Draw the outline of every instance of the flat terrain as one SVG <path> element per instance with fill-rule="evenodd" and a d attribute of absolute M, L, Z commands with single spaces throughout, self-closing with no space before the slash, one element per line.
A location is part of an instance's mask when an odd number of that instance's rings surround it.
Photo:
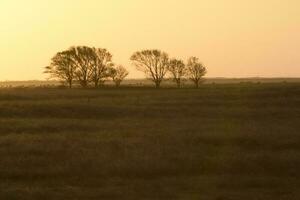
<path fill-rule="evenodd" d="M 299 83 L 300 85 L 300 78 L 261 78 L 257 77 L 259 78 L 205 78 L 205 80 L 204 84 L 229 84 L 250 83 Z M 56 87 L 61 85 L 62 84 L 58 81 L 53 80 L 49 81 L 40 81 L 35 80 L 31 81 L 0 81 L 0 88 L 9 88 L 16 87 L 21 88 L 32 87 L 30 88 L 37 87 Z M 123 81 L 123 84 L 132 87 L 149 87 L 153 86 L 153 82 L 149 80 L 145 79 L 127 79 Z M 169 81 L 164 81 L 162 85 L 164 87 L 174 87 L 175 83 L 171 80 L 167 80 Z M 189 81 L 185 80 L 182 84 L 186 87 L 191 87 L 193 84 Z M 110 80 L 108 80 L 104 83 L 107 85 L 111 85 L 115 84 Z"/>
<path fill-rule="evenodd" d="M 87 200 L 112 199 L 213 200 L 300 200 L 300 83 L 244 83 L 242 84 L 207 84 L 198 89 L 173 89 L 129 88 L 81 89 L 13 88 L 0 90 L 0 200 Z"/>

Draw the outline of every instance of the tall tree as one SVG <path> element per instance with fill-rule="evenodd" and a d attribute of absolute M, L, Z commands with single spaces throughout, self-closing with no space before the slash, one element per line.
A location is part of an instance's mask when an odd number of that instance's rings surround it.
<path fill-rule="evenodd" d="M 190 80 L 194 83 L 197 89 L 202 81 L 203 76 L 207 73 L 207 71 L 206 69 L 200 61 L 199 63 L 199 59 L 195 57 L 192 57 L 188 59 L 187 68 L 187 74 Z"/>
<path fill-rule="evenodd" d="M 71 88 L 72 88 L 75 77 L 76 66 L 72 61 L 71 55 L 70 55 L 68 51 L 65 51 L 57 53 L 51 60 L 53 60 L 52 61 L 50 65 L 46 67 L 45 72 L 43 73 L 47 73 L 50 74 L 50 78 L 57 78 L 63 82 L 67 83 L 70 89 Z"/>
<path fill-rule="evenodd" d="M 185 74 L 186 72 L 186 67 L 183 61 L 181 60 L 175 59 L 171 59 L 168 66 L 168 69 L 171 74 L 174 81 L 175 82 L 176 82 L 178 88 L 182 87 L 181 86 L 182 78 Z"/>
<path fill-rule="evenodd" d="M 114 68 L 111 68 L 111 70 L 110 75 L 112 79 L 116 86 L 117 87 L 119 87 L 122 81 L 128 76 L 129 72 L 121 65 L 118 66 Z"/>
<path fill-rule="evenodd" d="M 159 50 L 142 50 L 144 51 L 139 51 L 134 53 L 131 57 L 131 60 L 137 68 L 139 70 L 145 73 L 147 77 L 151 79 L 155 84 L 156 88 L 159 88 L 167 72 L 168 62 L 169 59 L 168 54 Z"/>
<path fill-rule="evenodd" d="M 93 56 L 92 54 L 93 62 L 93 66 L 91 72 L 91 81 L 95 82 L 94 83 L 94 86 L 97 87 L 101 84 L 103 84 L 105 80 L 105 78 L 109 77 L 110 68 L 113 66 L 112 59 L 112 55 L 105 49 L 97 48 L 93 48 Z"/>

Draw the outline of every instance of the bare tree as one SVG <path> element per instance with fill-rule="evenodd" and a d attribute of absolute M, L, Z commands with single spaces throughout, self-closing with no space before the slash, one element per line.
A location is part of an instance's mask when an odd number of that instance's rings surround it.
<path fill-rule="evenodd" d="M 194 57 L 190 57 L 187 64 L 187 74 L 189 79 L 194 83 L 196 88 L 198 88 L 201 82 L 203 77 L 207 72 L 206 68 L 204 67 L 202 63 L 200 63 L 198 58 Z"/>
<path fill-rule="evenodd" d="M 65 52 L 60 52 L 55 55 L 52 59 L 52 61 L 50 65 L 46 67 L 45 72 L 43 73 L 47 73 L 50 74 L 50 78 L 57 78 L 61 80 L 62 82 L 66 82 L 68 84 L 69 88 L 72 88 L 75 77 L 76 66 L 72 61 L 72 60 L 68 51 L 63 51 Z"/>
<path fill-rule="evenodd" d="M 181 86 L 182 78 L 186 73 L 186 68 L 184 62 L 182 60 L 172 59 L 171 59 L 169 63 L 168 68 L 169 72 L 172 74 L 172 79 L 173 77 L 174 82 L 176 82 L 178 88 L 182 87 Z"/>
<path fill-rule="evenodd" d="M 112 59 L 112 55 L 105 49 L 97 48 L 93 48 L 91 54 L 92 52 L 93 65 L 91 71 L 91 81 L 94 82 L 94 86 L 97 87 L 101 84 L 103 84 L 105 80 L 105 78 L 109 77 L 109 69 L 113 66 Z"/>
<path fill-rule="evenodd" d="M 145 73 L 147 77 L 151 79 L 155 84 L 156 88 L 159 88 L 167 72 L 168 62 L 169 59 L 168 54 L 159 50 L 144 50 L 142 51 L 136 52 L 131 56 L 131 60 L 137 68 L 139 70 Z"/>
<path fill-rule="evenodd" d="M 92 71 L 93 63 L 93 49 L 89 47 L 85 46 L 79 46 L 77 47 L 72 47 L 70 48 L 66 51 L 69 55 L 69 57 L 74 66 L 76 66 L 76 68 L 75 75 L 77 80 L 82 87 L 87 87 L 89 83 Z"/>
<path fill-rule="evenodd" d="M 112 79 L 116 86 L 117 87 L 119 87 L 122 81 L 128 76 L 129 72 L 121 65 L 118 66 L 114 68 L 111 68 L 111 70 L 110 75 Z"/>
<path fill-rule="evenodd" d="M 67 51 L 70 53 L 72 60 L 73 64 L 77 66 L 75 74 L 76 74 L 76 77 L 82 87 L 87 87 L 89 83 L 92 72 L 92 69 L 94 65 L 94 59 L 93 49 L 89 47 L 85 46 L 80 46 L 76 47 L 72 47 Z"/>

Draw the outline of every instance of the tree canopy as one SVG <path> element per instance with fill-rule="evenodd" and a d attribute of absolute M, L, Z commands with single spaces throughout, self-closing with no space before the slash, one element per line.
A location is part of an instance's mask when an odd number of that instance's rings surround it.
<path fill-rule="evenodd" d="M 142 50 L 144 51 L 139 51 L 134 53 L 131 57 L 131 60 L 133 63 L 137 68 L 139 70 L 145 73 L 146 76 L 152 80 L 155 84 L 156 88 L 159 88 L 167 72 L 169 59 L 168 54 L 159 50 Z"/>
<path fill-rule="evenodd" d="M 112 79 L 116 86 L 117 87 L 119 87 L 122 81 L 127 77 L 129 73 L 122 65 L 118 65 L 117 67 L 111 68 L 111 70 L 110 75 Z"/>
<path fill-rule="evenodd" d="M 182 87 L 181 86 L 182 79 L 183 77 L 186 73 L 186 67 L 183 61 L 181 60 L 175 59 L 171 59 L 169 62 L 168 69 L 171 74 L 174 81 L 175 82 L 176 82 L 178 88 Z"/>
<path fill-rule="evenodd" d="M 199 60 L 197 57 L 192 57 L 188 59 L 187 68 L 187 72 L 188 78 L 196 85 L 194 86 L 198 88 L 203 79 L 202 79 L 203 77 L 207 72 L 206 68 L 204 66 Z"/>
<path fill-rule="evenodd" d="M 112 54 L 107 49 L 84 46 L 74 46 L 64 51 L 56 53 L 54 57 L 51 60 L 51 64 L 45 68 L 45 73 L 50 74 L 50 78 L 55 78 L 67 84 L 71 88 L 76 83 L 83 87 L 87 87 L 92 85 L 97 88 L 105 82 L 110 77 L 117 87 L 119 87 L 122 81 L 128 76 L 129 72 L 121 65 L 115 66 L 112 60 Z M 156 88 L 159 88 L 168 73 L 176 84 L 178 88 L 180 88 L 183 80 L 190 79 L 195 85 L 198 88 L 200 84 L 203 80 L 203 76 L 207 73 L 206 67 L 201 63 L 197 57 L 190 57 L 186 63 L 180 59 L 174 58 L 170 60 L 168 54 L 160 50 L 154 49 L 150 50 L 145 50 L 134 52 L 130 59 L 136 67 L 136 69 L 143 72 L 147 78 L 154 82 Z"/>
<path fill-rule="evenodd" d="M 110 69 L 113 65 L 112 59 L 112 55 L 105 49 L 99 48 L 93 48 L 85 46 L 74 46 L 65 51 L 57 53 L 52 59 L 50 66 L 47 66 L 45 72 L 46 73 L 50 74 L 50 77 L 54 77 L 68 83 L 69 87 L 72 87 L 74 81 L 76 81 L 83 87 L 87 87 L 92 82 L 96 88 L 102 83 L 111 75 L 109 75 Z"/>

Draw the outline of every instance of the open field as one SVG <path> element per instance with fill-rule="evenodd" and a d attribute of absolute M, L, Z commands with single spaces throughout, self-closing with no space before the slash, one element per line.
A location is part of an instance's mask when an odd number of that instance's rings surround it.
<path fill-rule="evenodd" d="M 230 84 L 251 83 L 300 83 L 300 78 L 206 78 L 204 84 Z M 0 81 L 0 88 L 10 88 L 17 87 L 21 88 L 28 87 L 54 87 L 61 86 L 61 82 L 53 80 L 49 81 L 43 81 L 33 80 L 31 81 Z M 122 85 L 124 85 L 130 87 L 153 87 L 153 83 L 151 80 L 143 79 L 128 79 L 123 81 Z M 169 80 L 163 82 L 162 86 L 165 87 L 174 87 L 176 86 L 174 82 L 173 81 L 169 79 Z M 183 87 L 193 87 L 193 83 L 189 81 L 183 81 Z M 114 85 L 112 81 L 110 80 L 109 80 L 105 82 L 105 85 L 111 86 Z"/>
<path fill-rule="evenodd" d="M 268 83 L 254 84 L 243 84 L 207 84 L 198 89 L 180 89 L 124 88 L 116 89 L 112 88 L 90 89 L 13 88 L 0 90 L 0 200 L 58 200 L 121 199 L 220 200 L 300 200 L 300 83 Z"/>

